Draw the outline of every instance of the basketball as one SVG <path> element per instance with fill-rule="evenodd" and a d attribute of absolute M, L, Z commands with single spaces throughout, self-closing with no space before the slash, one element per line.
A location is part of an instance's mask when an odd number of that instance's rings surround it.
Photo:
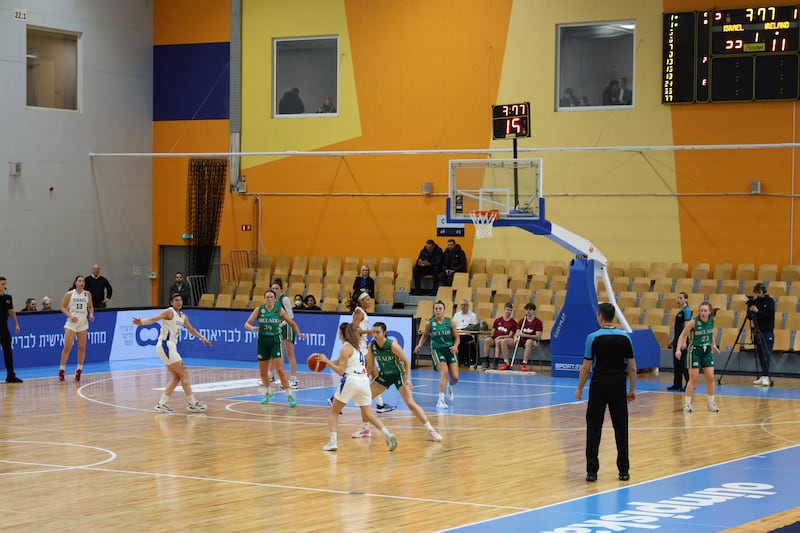
<path fill-rule="evenodd" d="M 316 372 L 320 372 L 325 369 L 327 365 L 322 359 L 322 354 L 314 353 L 309 356 L 307 360 L 307 364 L 310 370 Z"/>

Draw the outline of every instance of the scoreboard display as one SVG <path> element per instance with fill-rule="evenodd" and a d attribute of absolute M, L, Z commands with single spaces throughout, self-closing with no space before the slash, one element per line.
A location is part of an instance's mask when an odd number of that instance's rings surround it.
<path fill-rule="evenodd" d="M 772 100 L 790 100 L 800 98 L 800 82 L 798 66 L 800 57 L 800 5 L 788 5 L 673 13 L 663 14 L 663 71 L 662 102 L 666 104 Z"/>
<path fill-rule="evenodd" d="M 493 137 L 495 139 L 526 137 L 530 137 L 530 102 L 523 102 L 521 103 L 497 105 L 492 106 L 492 115 Z"/>

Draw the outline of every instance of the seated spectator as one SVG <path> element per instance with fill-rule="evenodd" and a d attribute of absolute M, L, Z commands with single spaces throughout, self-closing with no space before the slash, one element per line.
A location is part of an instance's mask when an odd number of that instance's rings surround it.
<path fill-rule="evenodd" d="M 317 113 L 336 113 L 336 108 L 333 102 L 333 98 L 330 96 L 325 96 L 324 100 L 321 106 L 318 108 Z"/>
<path fill-rule="evenodd" d="M 578 99 L 574 96 L 572 88 L 566 88 L 563 95 L 560 99 L 559 106 L 562 107 L 574 107 L 578 105 Z"/>
<path fill-rule="evenodd" d="M 55 311 L 57 310 L 52 308 L 52 302 L 50 298 L 51 297 L 46 296 L 42 298 L 42 307 L 39 311 Z"/>
<path fill-rule="evenodd" d="M 492 332 L 490 336 L 486 338 L 484 345 L 484 354 L 485 360 L 484 369 L 498 369 L 497 361 L 499 352 L 500 357 L 507 361 L 508 359 L 505 340 L 509 339 L 513 340 L 517 327 L 517 323 L 513 318 L 513 307 L 511 303 L 506 303 L 503 315 L 495 319 L 492 328 Z M 490 357 L 492 348 L 495 348 L 494 358 Z"/>
<path fill-rule="evenodd" d="M 37 312 L 37 300 L 34 298 L 27 298 L 26 301 L 25 307 L 17 313 L 24 313 Z"/>
<path fill-rule="evenodd" d="M 317 304 L 315 296 L 311 294 L 307 294 L 305 298 L 305 310 L 320 311 L 321 309 Z"/>
<path fill-rule="evenodd" d="M 532 303 L 527 303 L 524 308 L 526 312 L 525 316 L 519 321 L 517 330 L 513 338 L 509 338 L 505 339 L 504 364 L 498 369 L 503 370 L 508 370 L 513 369 L 508 360 L 508 353 L 516 350 L 521 346 L 523 349 L 522 360 L 520 368 L 522 372 L 527 372 L 527 362 L 533 349 L 537 347 L 539 344 L 543 330 L 543 323 L 535 315 L 536 306 Z"/>
<path fill-rule="evenodd" d="M 299 95 L 299 88 L 293 88 L 284 93 L 279 102 L 278 107 L 278 114 L 301 114 L 305 112 L 305 110 L 303 102 Z"/>
<path fill-rule="evenodd" d="M 433 275 L 433 294 L 438 288 L 438 277 L 441 270 L 443 255 L 442 249 L 430 238 L 420 252 L 413 270 L 413 274 L 414 286 L 417 290 L 421 289 L 421 281 L 424 276 Z"/>
<path fill-rule="evenodd" d="M 601 95 L 602 105 L 620 105 L 619 96 L 619 81 L 615 79 L 610 81 L 606 87 L 603 90 Z"/>
<path fill-rule="evenodd" d="M 305 310 L 306 308 L 304 304 L 304 300 L 302 295 L 297 293 L 294 297 L 294 309 Z"/>
<path fill-rule="evenodd" d="M 374 280 L 370 275 L 370 269 L 366 264 L 361 267 L 360 275 L 356 277 L 353 283 L 353 294 L 356 299 L 364 292 L 366 292 L 372 297 L 374 297 L 375 291 L 375 284 Z"/>
<path fill-rule="evenodd" d="M 439 274 L 438 279 L 438 286 L 452 286 L 454 274 L 457 272 L 467 272 L 467 259 L 465 254 L 460 245 L 456 244 L 454 239 L 449 239 L 445 250 L 442 255 L 442 270 Z"/>
<path fill-rule="evenodd" d="M 578 106 L 590 106 L 590 104 L 589 100 L 587 96 L 581 96 L 578 103 Z"/>
<path fill-rule="evenodd" d="M 462 299 L 459 305 L 459 310 L 454 314 L 453 321 L 459 333 L 460 340 L 458 357 L 460 362 L 465 366 L 470 366 L 470 350 L 475 349 L 476 337 L 475 335 L 464 332 L 465 328 L 479 324 L 477 316 L 470 308 L 470 304 L 466 299 Z"/>
<path fill-rule="evenodd" d="M 618 103 L 621 105 L 632 105 L 632 91 L 627 88 L 627 77 L 620 77 L 618 81 L 619 92 L 618 99 Z"/>

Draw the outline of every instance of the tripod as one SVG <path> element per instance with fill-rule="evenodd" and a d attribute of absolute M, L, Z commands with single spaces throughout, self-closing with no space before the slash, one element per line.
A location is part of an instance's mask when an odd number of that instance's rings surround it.
<path fill-rule="evenodd" d="M 748 313 L 739 330 L 736 338 L 730 349 L 726 362 L 717 380 L 717 384 L 721 385 L 722 378 L 732 357 L 732 353 L 739 343 L 741 336 L 746 325 L 750 323 L 751 339 L 755 349 L 754 357 L 756 374 L 761 374 L 758 354 L 760 349 L 761 353 L 766 353 L 767 345 L 763 335 L 757 325 L 757 321 L 750 317 Z"/>

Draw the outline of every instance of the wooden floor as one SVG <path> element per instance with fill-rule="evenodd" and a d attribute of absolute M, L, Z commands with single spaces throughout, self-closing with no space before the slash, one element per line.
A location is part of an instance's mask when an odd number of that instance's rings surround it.
<path fill-rule="evenodd" d="M 256 368 L 190 367 L 195 384 L 215 384 L 216 390 L 197 393 L 210 406 L 206 414 L 187 413 L 182 391 L 172 396 L 176 414 L 158 414 L 152 409 L 166 380 L 165 371 L 150 361 L 143 367 L 127 366 L 93 374 L 89 367 L 81 383 L 59 383 L 55 377 L 27 378 L 24 384 L 0 386 L 2 413 L 0 472 L 3 493 L 0 520 L 5 531 L 340 531 L 433 531 L 452 528 L 619 488 L 614 461 L 613 435 L 608 422 L 602 443 L 599 482 L 591 484 L 584 482 L 585 402 L 520 409 L 516 389 L 503 383 L 469 396 L 466 383 L 480 384 L 490 375 L 464 372 L 454 405 L 456 414 L 435 414 L 435 374 L 430 370 L 416 371 L 417 398 L 445 440 L 435 444 L 407 410 L 380 415 L 400 441 L 396 452 L 388 452 L 382 438 L 354 439 L 349 435 L 358 428 L 357 410 L 348 407 L 340 418 L 340 450 L 336 453 L 324 453 L 328 408 L 323 403 L 332 382 L 327 374 L 301 374 L 300 406 L 290 410 L 282 400 L 265 407 L 259 403 Z M 702 407 L 689 415 L 681 412 L 682 395 L 664 392 L 669 376 L 643 376 L 641 390 L 650 385 L 653 393 L 642 393 L 631 408 L 631 483 L 639 483 L 800 443 L 798 399 L 773 399 L 768 392 L 753 397 L 724 395 L 723 390 L 749 384 L 753 377 L 727 377 L 718 395 L 721 413 L 706 412 L 702 396 L 695 401 Z M 799 520 L 797 509 L 738 527 L 732 531 L 766 531 Z M 576 381 L 538 373 L 536 385 L 572 390 Z M 506 406 L 499 413 L 485 415 L 480 408 L 496 401 Z M 797 380 L 779 379 L 779 387 L 800 392 Z"/>

